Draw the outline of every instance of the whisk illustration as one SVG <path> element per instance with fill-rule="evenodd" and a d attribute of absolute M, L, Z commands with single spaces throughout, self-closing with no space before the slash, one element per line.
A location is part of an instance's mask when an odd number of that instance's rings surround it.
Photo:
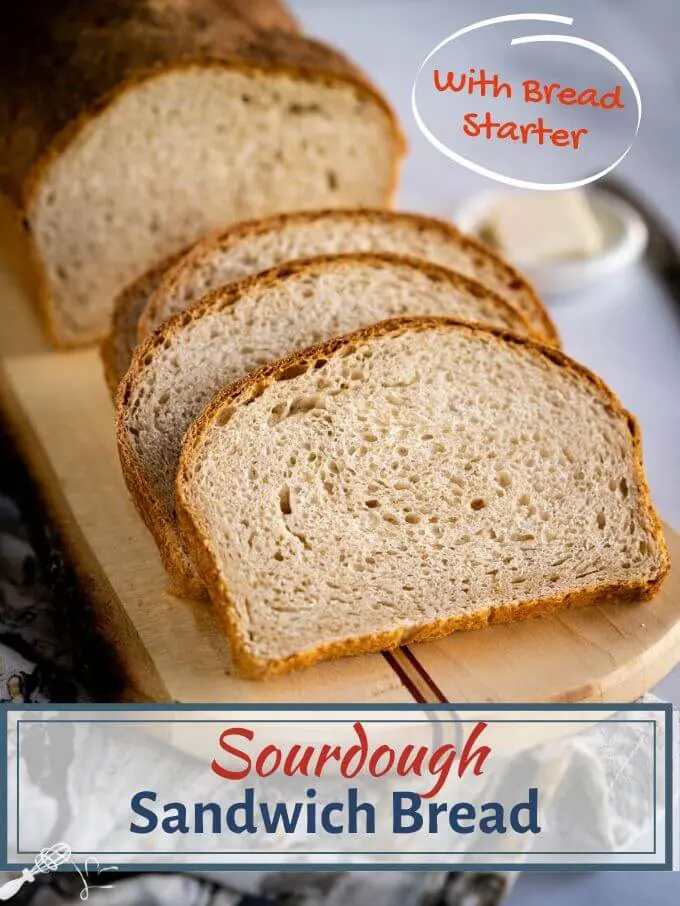
<path fill-rule="evenodd" d="M 23 869 L 22 874 L 0 886 L 0 901 L 6 901 L 12 898 L 22 888 L 25 883 L 33 883 L 37 874 L 45 873 L 54 871 L 61 865 L 71 861 L 72 853 L 71 847 L 64 842 L 59 842 L 49 847 L 41 850 L 34 862 L 34 866 L 30 869 Z M 102 867 L 97 859 L 93 857 L 88 857 L 84 864 L 85 875 L 76 864 L 72 862 L 72 867 L 81 879 L 83 886 L 80 892 L 80 899 L 86 902 L 89 898 L 89 886 L 85 876 L 89 874 L 90 866 L 96 866 L 98 875 L 108 871 L 118 871 L 117 866 L 108 866 Z M 95 889 L 102 890 L 112 889 L 112 885 L 105 885 L 101 884 Z"/>
<path fill-rule="evenodd" d="M 72 851 L 69 845 L 63 842 L 59 842 L 49 847 L 41 850 L 34 862 L 34 866 L 30 869 L 23 869 L 22 874 L 0 886 L 0 901 L 6 901 L 13 897 L 26 883 L 33 883 L 37 874 L 54 871 L 61 865 L 71 860 Z"/>

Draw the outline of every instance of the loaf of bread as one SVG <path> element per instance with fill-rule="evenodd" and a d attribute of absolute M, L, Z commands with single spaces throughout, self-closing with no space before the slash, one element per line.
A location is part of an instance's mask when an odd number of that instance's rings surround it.
<path fill-rule="evenodd" d="M 225 625 L 239 672 L 264 678 L 329 657 L 367 652 L 579 605 L 648 598 L 656 591 L 668 569 L 668 555 L 643 475 L 637 424 L 600 380 L 555 350 L 515 337 L 441 319 L 400 320 L 381 324 L 297 354 L 249 376 L 219 394 L 186 434 L 177 483 L 177 512 L 182 535 Z"/>
<path fill-rule="evenodd" d="M 189 250 L 184 249 L 179 252 L 162 259 L 127 286 L 119 293 L 114 302 L 110 329 L 101 345 L 101 354 L 106 382 L 112 399 L 115 399 L 119 383 L 129 366 L 134 350 L 137 345 L 137 334 L 139 319 L 148 302 L 162 281 L 164 276 Z"/>
<path fill-rule="evenodd" d="M 175 518 L 174 486 L 182 439 L 187 429 L 217 390 L 260 366 L 323 339 L 400 314 L 450 314 L 527 334 L 531 331 L 521 315 L 498 296 L 480 284 L 438 266 L 390 255 L 359 254 L 313 259 L 285 265 L 213 293 L 168 321 L 138 348 L 118 394 L 118 444 L 125 478 L 134 500 L 157 543 L 165 566 L 173 580 L 173 589 L 180 594 L 201 594 L 202 586 L 178 539 Z"/>
<path fill-rule="evenodd" d="M 212 290 L 289 260 L 319 255 L 355 252 L 389 252 L 422 258 L 460 272 L 481 282 L 506 299 L 528 319 L 537 336 L 554 345 L 558 343 L 557 333 L 546 309 L 528 283 L 513 269 L 487 247 L 441 220 L 407 213 L 365 209 L 309 212 L 276 215 L 240 224 L 208 236 L 166 272 L 159 283 L 157 270 L 151 272 L 148 292 L 149 300 L 140 318 L 137 312 L 140 301 L 136 294 L 123 294 L 117 300 L 112 328 L 106 342 L 108 350 L 105 363 L 109 386 L 115 386 L 127 369 L 133 346 L 163 322 Z M 136 318 L 140 321 L 136 337 L 132 336 Z"/>
<path fill-rule="evenodd" d="M 75 345 L 100 339 L 107 331 L 114 296 L 158 259 L 172 253 L 216 226 L 283 210 L 388 203 L 404 144 L 393 114 L 380 94 L 351 63 L 333 49 L 296 33 L 293 20 L 276 0 L 64 0 L 58 3 L 24 0 L 6 5 L 0 37 L 0 187 L 19 203 L 40 276 L 40 301 L 50 334 L 58 344 Z"/>

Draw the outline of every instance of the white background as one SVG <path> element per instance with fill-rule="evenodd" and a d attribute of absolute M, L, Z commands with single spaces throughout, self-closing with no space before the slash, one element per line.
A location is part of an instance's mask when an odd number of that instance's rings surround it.
<path fill-rule="evenodd" d="M 680 237 L 680 50 L 677 41 L 680 30 L 680 0 L 517 0 L 481 0 L 465 3 L 454 0 L 288 0 L 307 31 L 342 48 L 370 74 L 395 106 L 411 144 L 397 201 L 398 207 L 452 218 L 463 199 L 493 185 L 448 160 L 431 147 L 417 129 L 410 110 L 411 87 L 421 61 L 438 42 L 461 27 L 483 18 L 516 12 L 545 12 L 574 16 L 575 24 L 569 31 L 605 46 L 628 66 L 638 82 L 643 102 L 643 120 L 635 145 L 616 173 L 649 200 Z M 680 529 L 680 302 L 674 301 L 642 264 L 578 297 L 549 301 L 567 352 L 600 373 L 641 421 L 646 466 L 655 502 L 662 517 Z M 509 906 L 591 906 L 666 906 L 680 902 L 680 873 L 523 874 L 509 901 Z M 680 668 L 656 690 L 680 705 Z M 590 84 L 579 57 L 579 70 L 571 75 L 574 86 Z"/>

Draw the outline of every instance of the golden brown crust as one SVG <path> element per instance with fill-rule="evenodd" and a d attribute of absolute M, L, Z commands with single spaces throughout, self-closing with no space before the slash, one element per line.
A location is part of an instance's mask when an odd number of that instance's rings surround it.
<path fill-rule="evenodd" d="M 38 308 L 53 343 L 68 347 L 87 345 L 102 338 L 97 334 L 66 337 L 60 334 L 50 305 L 49 285 L 30 224 L 32 203 L 53 162 L 87 124 L 129 88 L 170 71 L 190 67 L 217 67 L 292 77 L 353 88 L 362 99 L 371 101 L 382 110 L 394 141 L 387 204 L 396 188 L 399 164 L 406 145 L 393 111 L 369 79 L 340 52 L 295 32 L 295 21 L 277 0 L 89 0 L 47 4 L 40 0 L 25 0 L 6 9 L 0 39 L 0 187 L 21 207 L 38 276 Z"/>
<path fill-rule="evenodd" d="M 232 648 L 233 661 L 239 675 L 249 679 L 264 680 L 299 669 L 310 667 L 322 660 L 373 653 L 396 648 L 404 645 L 437 640 L 458 631 L 479 630 L 495 624 L 524 620 L 540 616 L 548 616 L 559 611 L 603 603 L 615 598 L 620 603 L 639 602 L 652 599 L 663 581 L 663 577 L 652 583 L 628 583 L 624 586 L 614 582 L 597 587 L 593 585 L 562 596 L 557 595 L 526 602 L 520 602 L 492 607 L 468 616 L 463 615 L 442 619 L 424 627 L 414 628 L 406 627 L 362 637 L 322 644 L 313 649 L 300 652 L 277 661 L 267 661 L 253 656 L 245 646 L 239 646 L 235 639 L 238 626 L 234 625 L 233 610 L 228 604 L 224 606 L 216 605 L 221 624 L 224 628 Z"/>
<path fill-rule="evenodd" d="M 394 148 L 386 204 L 390 202 L 396 190 L 401 159 L 406 149 L 406 142 L 392 109 L 366 78 L 338 53 L 308 38 L 296 36 L 295 41 L 304 43 L 311 59 L 319 56 L 326 64 L 327 68 L 316 68 L 310 63 L 291 63 L 272 59 L 264 61 L 258 58 L 218 58 L 206 55 L 156 65 L 129 78 L 100 100 L 96 108 L 85 111 L 58 133 L 27 174 L 20 196 L 20 207 L 29 220 L 25 225 L 30 234 L 30 221 L 31 204 L 40 181 L 45 177 L 50 165 L 88 123 L 114 101 L 120 94 L 141 83 L 162 76 L 168 72 L 194 68 L 225 68 L 252 74 L 287 76 L 330 86 L 351 86 L 362 99 L 372 101 L 382 109 L 392 133 Z M 272 41 L 275 33 L 263 32 L 260 37 L 262 49 Z M 283 47 L 292 50 L 290 35 Z M 331 65 L 334 58 L 338 61 L 335 68 Z M 302 52 L 302 44 L 297 43 L 298 50 Z"/>
<path fill-rule="evenodd" d="M 186 433 L 176 484 L 177 516 L 181 536 L 203 579 L 229 639 L 237 669 L 242 675 L 257 679 L 265 679 L 291 670 L 309 666 L 323 659 L 371 652 L 409 643 L 436 639 L 455 631 L 480 628 L 491 624 L 550 614 L 562 609 L 603 602 L 614 595 L 618 601 L 646 600 L 654 596 L 670 569 L 670 561 L 659 519 L 653 506 L 643 470 L 640 432 L 637 422 L 600 378 L 559 351 L 502 330 L 488 329 L 446 317 L 392 319 L 302 351 L 252 373 L 219 393 Z M 279 660 L 264 660 L 253 654 L 237 620 L 227 582 L 220 572 L 216 554 L 210 540 L 202 531 L 200 516 L 189 500 L 187 490 L 193 464 L 204 436 L 217 421 L 224 421 L 230 410 L 259 396 L 292 368 L 310 368 L 316 363 L 378 338 L 410 332 L 435 329 L 464 331 L 478 335 L 494 336 L 531 351 L 534 355 L 547 358 L 589 383 L 600 393 L 608 410 L 626 421 L 631 435 L 640 507 L 658 544 L 662 562 L 656 576 L 649 580 L 634 580 L 591 584 L 573 592 L 491 607 L 470 616 L 455 616 L 417 627 L 401 627 L 392 631 L 324 644 Z"/>
<path fill-rule="evenodd" d="M 185 248 L 179 252 L 164 258 L 155 264 L 118 294 L 114 302 L 110 331 L 101 343 L 100 350 L 107 386 L 113 402 L 115 403 L 118 385 L 127 371 L 137 342 L 136 324 L 149 298 L 166 272 L 179 262 L 189 249 Z"/>
<path fill-rule="evenodd" d="M 177 286 L 216 250 L 226 251 L 244 239 L 300 224 L 311 224 L 328 218 L 408 226 L 435 231 L 452 243 L 479 256 L 487 263 L 491 263 L 509 290 L 520 295 L 531 311 L 542 340 L 556 346 L 560 346 L 559 336 L 546 308 L 529 282 L 493 250 L 478 240 L 461 232 L 449 222 L 420 214 L 379 209 L 357 208 L 286 213 L 239 223 L 225 230 L 213 231 L 197 243 L 178 266 L 169 271 L 140 318 L 138 338 L 143 339 L 152 329 L 159 312 L 159 307 L 166 293 Z"/>
<path fill-rule="evenodd" d="M 523 325 L 528 334 L 530 328 L 524 317 L 498 295 L 475 281 L 435 264 L 386 253 L 356 253 L 344 255 L 328 255 L 286 263 L 213 292 L 167 321 L 154 333 L 146 337 L 136 349 L 126 375 L 119 385 L 116 398 L 118 447 L 125 480 L 134 502 L 157 543 L 164 566 L 174 581 L 173 592 L 181 596 L 195 597 L 204 588 L 178 540 L 175 522 L 169 520 L 165 508 L 161 506 L 138 460 L 126 428 L 127 402 L 136 384 L 144 378 L 145 369 L 151 365 L 156 350 L 189 324 L 209 313 L 221 311 L 236 303 L 241 296 L 254 290 L 270 287 L 288 277 L 354 261 L 389 268 L 397 264 L 405 264 L 438 280 L 446 280 L 455 288 L 461 288 L 492 301 L 509 318 Z"/>
<path fill-rule="evenodd" d="M 156 66 L 211 54 L 230 55 L 243 43 L 248 49 L 264 30 L 272 30 L 282 36 L 297 32 L 297 24 L 280 0 L 62 0 L 48 5 L 41 0 L 28 0 L 5 5 L 0 43 L 0 185 L 18 201 L 28 173 L 58 135 L 85 112 L 101 109 L 102 100 L 131 78 Z"/>

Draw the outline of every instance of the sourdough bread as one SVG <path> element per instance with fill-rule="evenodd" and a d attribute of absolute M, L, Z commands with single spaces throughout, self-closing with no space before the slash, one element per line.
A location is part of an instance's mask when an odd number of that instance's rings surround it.
<path fill-rule="evenodd" d="M 111 397 L 115 401 L 118 385 L 129 367 L 137 341 L 137 329 L 140 316 L 149 299 L 160 284 L 165 273 L 189 251 L 185 249 L 163 259 L 144 273 L 119 293 L 114 302 L 110 330 L 101 345 L 100 351 L 107 385 Z"/>
<path fill-rule="evenodd" d="M 211 291 L 286 261 L 322 254 L 381 251 L 418 257 L 456 270 L 479 281 L 494 290 L 526 316 L 536 336 L 553 345 L 559 345 L 557 333 L 546 309 L 527 282 L 491 250 L 444 221 L 407 213 L 365 209 L 297 213 L 272 216 L 235 225 L 227 230 L 210 234 L 160 276 L 155 268 L 149 275 L 146 304 L 136 295 L 122 294 L 117 302 L 108 345 L 121 353 L 117 358 L 109 357 L 107 376 L 110 386 L 120 381 L 128 367 L 132 351 L 137 343 L 162 323 Z M 140 277 L 140 290 L 147 281 Z"/>
<path fill-rule="evenodd" d="M 99 340 L 106 332 L 114 296 L 156 260 L 175 251 L 217 226 L 282 210 L 387 203 L 394 188 L 403 141 L 392 113 L 377 90 L 340 53 L 292 31 L 294 24 L 277 2 L 226 2 L 222 0 L 113 0 L 54 3 L 26 0 L 5 10 L 0 38 L 0 187 L 20 203 L 41 279 L 41 304 L 51 336 L 60 344 L 73 345 Z"/>
<path fill-rule="evenodd" d="M 398 314 L 443 313 L 530 333 L 521 315 L 488 289 L 456 273 L 420 261 L 388 255 L 361 254 L 320 258 L 290 263 L 213 293 L 167 322 L 138 347 L 118 393 L 118 440 L 123 471 L 131 494 L 156 540 L 177 594 L 199 594 L 202 586 L 178 539 L 175 518 L 174 486 L 183 435 L 217 390 L 262 365 L 318 341 Z"/>
<path fill-rule="evenodd" d="M 212 290 L 286 261 L 323 254 L 384 251 L 421 258 L 460 272 L 483 283 L 503 297 L 525 316 L 537 335 L 551 344 L 559 343 L 556 330 L 545 307 L 527 281 L 489 248 L 478 241 L 462 233 L 445 221 L 414 214 L 367 209 L 361 210 L 303 212 L 274 216 L 236 225 L 225 231 L 208 236 L 167 272 L 141 317 L 138 333 L 139 340 L 158 327 L 162 322 Z"/>
<path fill-rule="evenodd" d="M 356 654 L 589 603 L 650 598 L 668 570 L 668 555 L 643 475 L 637 424 L 600 380 L 558 352 L 519 338 L 441 319 L 402 319 L 373 327 L 302 352 L 251 375 L 220 393 L 187 433 L 177 480 L 178 516 L 183 536 L 227 630 L 238 669 L 247 676 L 265 677 L 334 656 Z"/>

